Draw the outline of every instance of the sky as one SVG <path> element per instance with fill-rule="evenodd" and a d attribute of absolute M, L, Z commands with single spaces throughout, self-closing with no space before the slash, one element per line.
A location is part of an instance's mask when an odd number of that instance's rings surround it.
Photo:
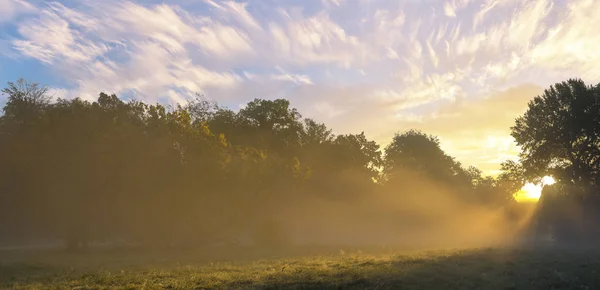
<path fill-rule="evenodd" d="M 338 134 L 363 132 L 383 147 L 389 143 L 395 133 L 416 129 L 438 136 L 445 151 L 465 165 L 475 165 L 488 174 L 497 174 L 501 160 L 516 159 L 518 149 L 509 134 L 515 118 L 525 112 L 528 102 L 552 84 L 572 78 L 580 78 L 591 85 L 600 82 L 600 16 L 600 0 L 527 1 L 509 0 L 399 0 L 250 0 L 246 2 L 209 0 L 153 1 L 53 1 L 0 0 L 0 82 L 4 84 L 22 78 L 52 87 L 54 97 L 94 100 L 100 92 L 114 93 L 123 98 L 170 104 L 185 102 L 200 94 L 236 111 L 253 98 L 271 99 L 285 98 L 305 116 L 325 123 Z"/>

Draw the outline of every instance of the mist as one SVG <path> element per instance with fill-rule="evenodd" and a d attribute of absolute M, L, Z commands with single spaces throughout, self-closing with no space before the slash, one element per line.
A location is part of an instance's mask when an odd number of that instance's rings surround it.
<path fill-rule="evenodd" d="M 509 216 L 508 208 L 502 207 L 495 207 L 468 202 L 460 199 L 458 194 L 426 178 L 415 178 L 414 182 L 418 185 L 418 189 L 389 188 L 384 187 L 352 199 L 340 202 L 316 196 L 292 198 L 282 202 L 277 213 L 277 219 L 281 220 L 283 231 L 288 234 L 292 243 L 299 245 L 334 245 L 354 247 L 370 247 L 374 246 L 411 249 L 469 247 L 507 245 L 513 242 L 516 235 L 522 226 L 519 221 Z"/>
<path fill-rule="evenodd" d="M 416 248 L 488 245 L 509 243 L 518 228 L 512 195 L 520 185 L 514 174 L 508 173 L 496 178 L 485 176 L 477 168 L 464 166 L 441 150 L 438 138 L 415 129 L 399 132 L 385 149 L 362 134 L 335 135 L 326 125 L 302 116 L 287 100 L 253 100 L 237 113 L 202 98 L 174 109 L 135 101 L 124 102 L 115 95 L 101 94 L 95 102 L 79 100 L 53 100 L 47 96 L 48 88 L 21 80 L 2 91 L 9 97 L 2 118 L 2 161 L 1 231 L 7 244 L 28 245 L 56 241 L 71 250 L 101 245 L 127 245 L 141 247 L 210 249 L 216 245 L 232 245 L 265 249 L 283 249 L 296 246 L 395 247 Z"/>

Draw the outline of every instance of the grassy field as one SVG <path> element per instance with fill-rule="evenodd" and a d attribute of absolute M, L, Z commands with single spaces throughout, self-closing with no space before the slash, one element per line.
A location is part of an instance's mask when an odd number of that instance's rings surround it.
<path fill-rule="evenodd" d="M 243 250 L 220 252 L 213 250 L 212 255 L 189 252 L 153 252 L 129 250 L 96 250 L 83 253 L 69 253 L 48 250 L 0 251 L 0 288 L 5 289 L 600 289 L 600 250 L 488 248 L 472 249 L 400 252 L 388 250 L 373 251 L 369 254 L 355 251 L 347 252 L 338 250 L 334 253 L 316 253 L 260 254 Z M 227 256 L 236 258 L 236 262 L 227 261 Z"/>

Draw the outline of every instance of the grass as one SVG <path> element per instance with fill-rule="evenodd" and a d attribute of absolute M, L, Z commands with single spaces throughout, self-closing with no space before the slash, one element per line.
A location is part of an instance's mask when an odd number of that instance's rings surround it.
<path fill-rule="evenodd" d="M 401 252 L 373 251 L 369 254 L 360 252 L 313 253 L 263 254 L 240 250 L 223 252 L 211 255 L 186 251 L 174 252 L 146 252 L 131 250 L 99 250 L 82 253 L 68 253 L 46 250 L 8 251 L 0 252 L 0 288 L 5 289 L 600 289 L 600 250 L 491 248 L 473 249 Z M 227 256 L 236 258 L 236 262 L 227 261 Z"/>

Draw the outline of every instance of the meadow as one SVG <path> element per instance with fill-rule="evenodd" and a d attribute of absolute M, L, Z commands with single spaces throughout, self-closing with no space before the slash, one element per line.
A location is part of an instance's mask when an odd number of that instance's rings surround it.
<path fill-rule="evenodd" d="M 356 250 L 327 249 L 286 251 L 279 253 L 242 249 L 218 250 L 202 253 L 191 251 L 154 251 L 125 249 L 97 250 L 75 253 L 53 250 L 13 250 L 0 252 L 0 288 L 5 289 L 600 289 L 600 251 L 589 248 L 528 248 L 503 247 L 489 248 L 397 251 L 392 249 Z"/>

